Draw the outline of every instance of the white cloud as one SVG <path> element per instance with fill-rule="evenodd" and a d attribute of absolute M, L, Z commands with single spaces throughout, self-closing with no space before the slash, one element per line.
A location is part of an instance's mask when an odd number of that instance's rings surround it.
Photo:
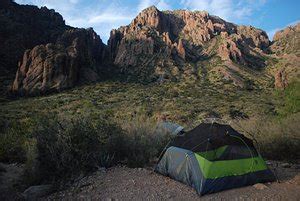
<path fill-rule="evenodd" d="M 93 27 L 103 40 L 105 42 L 108 40 L 111 29 L 120 27 L 121 25 L 125 25 L 130 23 L 137 13 L 136 8 L 129 8 L 123 5 L 120 5 L 120 1 L 112 0 L 92 0 L 88 4 L 82 0 L 16 0 L 17 3 L 24 4 L 31 4 L 39 6 L 39 7 L 44 6 L 54 9 L 62 15 L 67 24 L 76 27 L 80 27 L 84 28 Z M 99 1 L 102 3 L 99 5 Z"/>
<path fill-rule="evenodd" d="M 298 23 L 300 23 L 300 20 L 296 20 L 298 21 L 294 21 L 290 23 L 283 27 L 279 27 L 271 30 L 266 32 L 268 33 L 267 34 L 270 40 L 272 40 L 276 32 L 284 29 L 289 26 L 293 26 L 297 24 Z"/>
<path fill-rule="evenodd" d="M 92 16 L 88 21 L 88 23 L 103 23 L 114 22 L 123 21 L 127 21 L 131 19 L 132 19 L 131 16 L 110 14 L 109 13 L 105 13 L 97 16 Z"/>
<path fill-rule="evenodd" d="M 139 4 L 138 5 L 137 9 L 138 11 L 142 11 L 144 9 L 153 5 L 154 5 L 154 4 L 156 1 L 153 2 L 152 0 L 141 0 Z"/>
<path fill-rule="evenodd" d="M 66 24 L 76 27 L 82 27 L 84 28 L 93 27 L 103 40 L 105 42 L 108 40 L 111 29 L 120 27 L 120 26 L 129 24 L 134 17 L 142 10 L 148 7 L 153 5 L 157 6 L 161 10 L 168 10 L 173 9 L 167 1 L 169 0 L 138 0 L 138 2 L 135 6 L 129 7 L 126 5 L 122 4 L 122 1 L 116 0 L 90 0 L 88 4 L 85 0 L 16 0 L 17 3 L 24 4 L 31 4 L 39 6 L 39 7 L 44 6 L 54 9 L 62 15 L 66 22 Z"/>
<path fill-rule="evenodd" d="M 172 10 L 172 6 L 165 1 L 164 0 L 160 0 L 157 4 L 158 5 L 156 5 L 158 9 L 163 10 Z"/>
<path fill-rule="evenodd" d="M 269 38 L 269 40 L 273 40 L 273 37 L 277 31 L 281 30 L 281 28 L 276 28 L 274 29 L 273 29 L 267 32 L 267 34 Z"/>
<path fill-rule="evenodd" d="M 88 0 L 88 4 L 86 0 L 16 0 L 17 3 L 26 4 L 31 4 L 39 6 L 46 6 L 54 9 L 62 15 L 66 22 L 66 24 L 76 27 L 93 27 L 95 30 L 101 37 L 106 42 L 109 36 L 110 29 L 121 27 L 120 26 L 129 24 L 140 11 L 148 7 L 153 5 L 162 10 L 171 10 L 173 5 L 178 4 L 176 1 L 168 0 L 136 0 L 136 4 L 132 3 L 125 5 L 124 1 L 118 0 Z M 178 6 L 181 8 L 187 8 L 191 10 L 206 10 L 211 14 L 219 16 L 227 20 L 235 22 L 239 22 L 238 19 L 246 18 L 252 15 L 254 9 L 259 5 L 264 4 L 266 0 L 181 0 Z"/>
<path fill-rule="evenodd" d="M 77 4 L 79 1 L 80 0 L 69 0 L 70 3 Z"/>
<path fill-rule="evenodd" d="M 235 21 L 251 16 L 252 13 L 254 9 L 256 9 L 258 5 L 262 5 L 267 1 L 265 0 L 247 0 L 249 1 L 241 0 L 181 0 L 181 5 L 183 5 L 186 9 L 195 10 L 204 10 L 208 11 L 211 15 L 216 15 L 226 20 Z"/>

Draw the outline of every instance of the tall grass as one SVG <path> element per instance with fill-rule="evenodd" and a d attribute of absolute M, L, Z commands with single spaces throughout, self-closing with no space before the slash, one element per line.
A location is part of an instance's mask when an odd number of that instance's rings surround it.
<path fill-rule="evenodd" d="M 66 119 L 55 116 L 46 116 L 29 125 L 22 123 L 16 123 L 2 124 L 0 139 L 0 161 L 19 162 L 25 162 L 26 172 L 25 178 L 29 184 L 56 182 L 62 180 L 75 178 L 79 175 L 92 171 L 100 167 L 109 167 L 119 163 L 125 164 L 131 167 L 142 167 L 148 164 L 157 158 L 170 139 L 170 134 L 158 128 L 158 122 L 146 116 L 138 116 L 129 120 L 116 122 L 108 118 L 99 116 L 98 119 L 86 117 L 74 119 Z M 300 126 L 299 121 L 300 117 L 300 113 L 297 113 L 281 119 L 263 117 L 265 118 L 242 120 L 231 125 L 245 134 L 255 138 L 257 147 L 261 154 L 266 158 L 280 160 L 291 160 L 300 158 Z"/>
<path fill-rule="evenodd" d="M 279 118 L 262 117 L 257 119 L 243 120 L 233 125 L 237 129 L 244 133 L 250 137 L 255 139 L 256 145 L 261 154 L 266 158 L 270 159 L 283 160 L 287 160 L 291 161 L 295 160 L 300 159 L 300 113 L 295 113 L 297 114 L 290 115 L 284 118 L 278 119 Z"/>
<path fill-rule="evenodd" d="M 133 167 L 140 167 L 145 165 L 149 163 L 151 159 L 158 157 L 160 153 L 163 149 L 170 139 L 170 134 L 166 131 L 161 129 L 157 129 L 158 127 L 158 122 L 154 120 L 142 115 L 135 118 L 129 121 L 125 122 L 120 122 L 120 124 L 124 130 L 126 134 L 126 157 L 128 166 Z"/>

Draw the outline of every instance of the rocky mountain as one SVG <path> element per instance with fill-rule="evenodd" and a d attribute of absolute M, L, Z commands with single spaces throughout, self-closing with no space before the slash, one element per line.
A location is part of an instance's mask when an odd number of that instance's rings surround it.
<path fill-rule="evenodd" d="M 238 85 L 243 86 L 246 79 L 241 69 L 237 65 L 245 66 L 254 69 L 263 69 L 266 65 L 263 55 L 267 53 L 270 42 L 265 32 L 250 26 L 239 26 L 225 21 L 218 17 L 210 15 L 204 11 L 196 11 L 194 12 L 185 10 L 167 11 L 162 12 L 153 6 L 144 10 L 127 26 L 123 26 L 116 30 L 112 30 L 108 45 L 112 61 L 124 72 L 134 79 L 145 81 L 152 81 L 168 79 L 177 80 L 182 78 L 195 79 L 205 76 L 213 76 L 212 74 L 225 79 L 230 79 Z M 209 68 L 208 63 L 214 65 L 214 68 Z"/>
<path fill-rule="evenodd" d="M 287 88 L 288 84 L 300 80 L 300 23 L 286 28 L 277 32 L 274 36 L 272 45 L 270 47 L 271 51 L 275 54 L 274 57 L 278 61 L 272 70 L 274 74 L 275 80 L 275 87 L 280 88 Z"/>
<path fill-rule="evenodd" d="M 72 87 L 80 83 L 96 81 L 100 79 L 104 68 L 105 46 L 99 36 L 91 29 L 81 29 L 75 28 L 65 25 L 63 18 L 60 14 L 51 9 L 44 7 L 39 8 L 35 6 L 27 5 L 19 5 L 10 0 L 3 0 L 0 5 L 0 44 L 2 45 L 0 49 L 0 75 L 6 77 L 4 78 L 10 80 L 15 76 L 14 82 L 11 87 L 11 93 L 21 95 L 33 95 L 47 93 L 53 91 L 59 91 L 63 89 Z"/>
<path fill-rule="evenodd" d="M 9 0 L 5 0 L 0 3 L 0 25 L 5 28 L 0 30 L 0 41 L 3 46 L 0 50 L 0 65 L 2 74 L 12 77 L 10 72 L 17 72 L 11 90 L 14 94 L 23 95 L 34 95 L 57 91 L 72 87 L 82 83 L 103 80 L 111 70 L 110 76 L 136 82 L 148 83 L 153 82 L 177 81 L 192 82 L 198 81 L 207 84 L 221 87 L 232 86 L 249 90 L 271 85 L 274 77 L 276 87 L 285 88 L 299 74 L 295 73 L 295 66 L 299 66 L 299 25 L 279 32 L 274 36 L 274 41 L 270 42 L 266 33 L 262 30 L 249 26 L 240 26 L 226 21 L 216 16 L 211 15 L 204 11 L 189 11 L 185 10 L 165 11 L 159 11 L 154 5 L 144 10 L 128 25 L 112 30 L 107 46 L 103 44 L 99 36 L 91 29 L 78 29 L 66 25 L 61 15 L 45 7 L 39 8 L 35 6 L 19 5 Z"/>
<path fill-rule="evenodd" d="M 36 46 L 31 50 L 26 50 L 24 54 L 23 59 L 19 64 L 15 79 L 12 87 L 12 91 L 19 94 L 32 95 L 50 92 L 51 91 L 58 91 L 75 86 L 76 84 L 86 82 L 93 82 L 98 81 L 101 74 L 101 68 L 104 64 L 105 48 L 99 36 L 91 29 L 69 29 L 62 34 L 57 40 L 56 43 L 49 43 L 45 45 L 40 45 Z"/>
<path fill-rule="evenodd" d="M 52 9 L 49 9 L 45 7 L 39 8 L 37 6 L 25 5 L 19 5 L 10 0 L 1 0 L 0 5 L 0 42 L 1 46 L 0 51 L 0 75 L 9 75 L 13 77 L 17 69 L 18 63 L 21 59 L 26 49 L 30 49 L 37 45 L 53 42 L 66 30 L 70 28 L 64 24 L 63 17 Z"/>
<path fill-rule="evenodd" d="M 300 23 L 297 23 L 297 24 L 293 26 L 289 26 L 286 28 L 275 33 L 274 37 L 273 38 L 273 43 L 271 46 L 271 50 L 278 55 L 287 54 L 295 54 L 296 56 L 300 56 Z"/>

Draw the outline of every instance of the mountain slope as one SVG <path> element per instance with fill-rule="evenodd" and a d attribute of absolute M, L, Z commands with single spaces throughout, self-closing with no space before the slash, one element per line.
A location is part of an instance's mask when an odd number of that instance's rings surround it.
<path fill-rule="evenodd" d="M 248 71 L 238 66 L 248 67 L 251 70 L 260 70 L 266 66 L 264 56 L 270 43 L 265 32 L 254 27 L 240 26 L 227 22 L 215 16 L 211 16 L 206 12 L 180 10 L 160 12 L 156 7 L 152 6 L 144 10 L 128 25 L 112 31 L 108 44 L 112 59 L 115 65 L 117 65 L 121 71 L 128 75 L 134 80 L 150 82 L 160 80 L 180 80 L 181 78 L 194 79 L 208 78 L 212 80 L 216 77 L 220 80 L 228 80 L 233 81 L 235 85 L 244 87 L 246 82 L 252 78 Z"/>
<path fill-rule="evenodd" d="M 290 26 L 284 29 L 277 32 L 274 36 L 272 46 L 271 44 L 270 49 L 274 55 L 278 62 L 272 68 L 273 73 L 275 78 L 275 87 L 280 88 L 285 88 L 291 83 L 300 81 L 300 22 L 294 26 Z"/>

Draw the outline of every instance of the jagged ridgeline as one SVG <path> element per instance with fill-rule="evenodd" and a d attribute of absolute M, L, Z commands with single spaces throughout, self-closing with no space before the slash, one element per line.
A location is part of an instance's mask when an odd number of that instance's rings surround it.
<path fill-rule="evenodd" d="M 275 41 L 272 45 L 264 31 L 250 26 L 239 26 L 225 21 L 204 11 L 189 11 L 185 10 L 165 11 L 159 11 L 154 5 L 142 11 L 130 24 L 111 31 L 111 35 L 106 46 L 99 37 L 92 29 L 84 29 L 74 28 L 66 25 L 61 15 L 51 9 L 27 5 L 19 5 L 9 0 L 5 0 L 0 3 L 0 42 L 4 45 L 0 49 L 0 58 L 1 78 L 9 79 L 10 91 L 17 95 L 38 95 L 73 87 L 84 83 L 100 81 L 110 78 L 143 83 L 161 83 L 166 81 L 201 82 L 222 87 L 224 83 L 244 89 L 252 89 L 272 85 L 275 74 L 275 86 L 283 88 L 287 86 L 290 75 L 298 64 L 299 54 L 299 41 L 296 37 L 299 33 L 299 26 L 275 34 Z M 284 67 L 288 64 L 281 62 L 291 60 L 295 61 L 291 67 Z"/>
<path fill-rule="evenodd" d="M 226 77 L 233 80 L 238 85 L 243 85 L 243 80 L 241 74 L 232 72 L 241 70 L 236 70 L 236 64 L 259 70 L 265 67 L 265 60 L 263 56 L 267 52 L 270 42 L 265 32 L 254 27 L 240 26 L 227 22 L 218 17 L 209 15 L 206 11 L 197 11 L 193 12 L 184 10 L 168 11 L 162 12 L 153 6 L 144 10 L 128 25 L 112 31 L 108 44 L 111 57 L 115 65 L 119 66 L 120 69 L 134 79 L 145 81 L 155 81 L 159 78 L 177 80 L 182 78 L 195 79 L 205 76 L 204 72 L 215 72 L 217 76 Z M 209 68 L 211 65 L 213 69 Z"/>

